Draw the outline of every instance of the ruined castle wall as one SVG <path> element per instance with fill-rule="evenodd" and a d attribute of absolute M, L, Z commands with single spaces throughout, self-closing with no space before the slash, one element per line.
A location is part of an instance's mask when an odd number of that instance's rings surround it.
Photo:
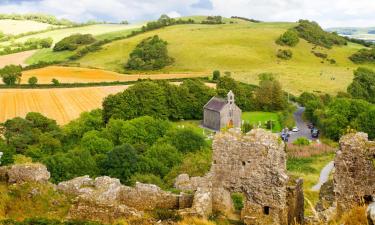
<path fill-rule="evenodd" d="M 213 210 L 218 210 L 224 212 L 232 209 L 231 197 L 231 193 L 237 192 L 245 194 L 245 206 L 242 212 L 242 217 L 247 224 L 287 224 L 287 187 L 288 177 L 286 173 L 286 154 L 284 148 L 284 144 L 276 135 L 261 129 L 251 130 L 247 135 L 243 135 L 239 132 L 232 131 L 218 134 L 213 143 L 213 164 L 211 169 L 212 179 L 212 204 Z"/>
<path fill-rule="evenodd" d="M 359 203 L 365 197 L 375 196 L 375 167 L 374 163 L 375 157 L 375 142 L 368 141 L 367 133 L 357 133 L 355 134 L 349 134 L 341 138 L 340 143 L 340 149 L 337 153 L 335 159 L 334 188 L 334 190 L 337 202 L 338 211 L 339 213 L 350 209 L 355 204 Z"/>
<path fill-rule="evenodd" d="M 303 224 L 304 222 L 304 200 L 303 185 L 303 181 L 302 179 L 298 179 L 290 182 L 287 188 L 287 194 L 288 216 L 288 223 L 291 224 Z"/>

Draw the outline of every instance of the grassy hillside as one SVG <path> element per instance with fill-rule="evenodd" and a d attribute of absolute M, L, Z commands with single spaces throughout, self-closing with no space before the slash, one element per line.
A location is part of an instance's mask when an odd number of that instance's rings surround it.
<path fill-rule="evenodd" d="M 95 67 L 120 72 L 125 72 L 124 65 L 131 51 L 142 39 L 156 34 L 167 41 L 170 55 L 175 59 L 175 63 L 157 72 L 203 72 L 208 74 L 215 69 L 219 69 L 223 71 L 231 71 L 236 79 L 249 83 L 258 83 L 258 74 L 264 72 L 271 72 L 276 74 L 286 89 L 291 92 L 297 94 L 303 91 L 320 91 L 330 93 L 334 93 L 345 90 L 352 79 L 352 70 L 357 67 L 346 58 L 363 46 L 352 44 L 342 47 L 335 47 L 329 50 L 319 48 L 314 50 L 320 52 L 327 53 L 329 58 L 334 58 L 338 62 L 334 65 L 327 62 L 321 64 L 322 60 L 311 53 L 314 46 L 303 40 L 295 47 L 291 48 L 294 57 L 288 61 L 282 61 L 276 57 L 277 50 L 282 48 L 274 43 L 276 39 L 289 28 L 297 25 L 293 23 L 251 23 L 243 21 L 234 24 L 214 25 L 177 25 L 149 32 L 124 40 L 113 42 L 107 45 L 100 51 L 91 53 L 78 61 L 82 67 Z"/>
<path fill-rule="evenodd" d="M 94 25 L 91 25 L 79 27 L 75 27 L 63 29 L 60 29 L 47 32 L 30 35 L 14 40 L 17 42 L 23 42 L 30 38 L 46 38 L 51 37 L 54 41 L 55 43 L 68 36 L 74 34 L 78 33 L 85 34 L 99 35 L 112 32 L 117 31 L 132 29 L 139 26 L 140 25 L 132 25 L 112 24 L 98 24 Z"/>
<path fill-rule="evenodd" d="M 19 20 L 3 19 L 5 20 L 0 20 L 0 31 L 1 31 L 5 34 L 17 35 L 20 34 L 30 32 L 45 30 L 51 27 L 57 27 L 57 26 L 45 23 L 38 22 L 34 21 L 24 20 Z"/>

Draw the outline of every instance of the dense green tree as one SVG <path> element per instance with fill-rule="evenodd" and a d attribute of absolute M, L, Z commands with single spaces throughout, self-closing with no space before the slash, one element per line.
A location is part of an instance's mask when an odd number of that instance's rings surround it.
<path fill-rule="evenodd" d="M 114 146 L 112 142 L 109 140 L 103 137 L 102 136 L 100 132 L 96 130 L 92 130 L 85 133 L 82 138 L 80 142 L 81 148 L 84 149 L 88 150 L 93 155 L 100 154 L 104 154 L 112 150 Z"/>
<path fill-rule="evenodd" d="M 126 65 L 126 69 L 137 70 L 153 70 L 160 69 L 172 63 L 173 59 L 168 56 L 167 42 L 161 39 L 157 35 L 152 37 L 147 38 L 141 41 L 130 54 L 129 59 Z"/>
<path fill-rule="evenodd" d="M 120 144 L 124 144 L 126 143 L 134 145 L 140 145 L 144 144 L 150 147 L 158 139 L 163 136 L 171 125 L 168 121 L 156 119 L 148 116 L 141 117 L 128 121 L 123 121 L 121 127 L 112 124 L 106 128 L 106 130 L 114 140 L 115 143 L 117 138 Z M 120 128 L 120 131 L 117 129 Z"/>
<path fill-rule="evenodd" d="M 37 86 L 35 85 L 39 82 L 38 81 L 37 77 L 33 76 L 34 77 L 30 77 L 28 80 L 28 84 L 31 86 Z"/>
<path fill-rule="evenodd" d="M 132 175 L 138 171 L 139 167 L 139 156 L 136 151 L 132 146 L 128 144 L 124 144 L 116 147 L 111 151 L 107 153 L 107 157 L 103 164 L 103 171 L 106 171 L 106 175 L 117 178 L 124 184 L 130 184 L 130 179 Z"/>
<path fill-rule="evenodd" d="M 283 90 L 281 85 L 279 81 L 275 79 L 274 78 L 274 77 L 267 74 L 262 74 L 259 76 L 260 80 L 259 87 L 256 89 L 255 94 L 255 100 L 258 106 L 261 110 L 268 111 L 274 111 L 281 110 L 285 109 L 286 105 L 287 105 Z"/>
<path fill-rule="evenodd" d="M 201 149 L 205 147 L 206 146 L 205 137 L 201 134 L 194 131 L 194 128 L 187 126 L 188 127 L 180 128 L 175 128 L 168 131 L 161 141 L 161 142 L 168 143 L 177 148 L 180 152 L 185 153 L 196 151 Z"/>
<path fill-rule="evenodd" d="M 96 164 L 95 160 L 91 155 L 89 151 L 80 149 L 75 149 L 65 153 L 58 153 L 54 155 L 45 157 L 43 160 L 43 162 L 51 173 L 51 181 L 55 183 L 75 178 L 76 177 L 85 175 L 89 175 L 93 177 L 97 176 L 99 174 L 99 170 Z"/>
<path fill-rule="evenodd" d="M 294 29 L 289 29 L 277 39 L 276 43 L 279 45 L 286 46 L 294 47 L 295 46 L 299 43 L 299 39 L 298 34 Z"/>
<path fill-rule="evenodd" d="M 142 116 L 151 116 L 157 118 L 168 118 L 168 109 L 166 103 L 166 98 L 165 93 L 162 87 L 156 83 L 151 81 L 147 81 L 143 82 L 140 82 L 132 86 L 126 90 L 122 93 L 108 96 L 103 103 L 103 117 L 106 122 L 111 118 L 118 118 L 126 120 L 136 118 Z"/>
<path fill-rule="evenodd" d="M 213 78 L 212 76 L 213 80 L 217 81 L 215 80 L 219 80 L 221 75 L 219 70 L 215 70 L 214 72 L 213 70 Z"/>
<path fill-rule="evenodd" d="M 149 173 L 163 177 L 176 165 L 182 162 L 182 155 L 176 148 L 171 145 L 163 143 L 153 145 L 150 149 L 149 148 L 146 152 L 140 164 L 141 170 L 140 172 L 145 173 Z"/>
<path fill-rule="evenodd" d="M 22 67 L 18 65 L 8 65 L 1 69 L 0 70 L 0 75 L 2 78 L 3 82 L 7 85 L 14 85 L 19 82 L 20 82 L 22 74 Z"/>
<path fill-rule="evenodd" d="M 90 44 L 96 41 L 96 39 L 90 34 L 74 34 L 64 38 L 55 44 L 53 51 L 62 51 L 67 50 L 71 51 L 76 50 L 79 46 L 84 45 Z"/>
<path fill-rule="evenodd" d="M 363 99 L 370 102 L 375 103 L 375 71 L 365 68 L 358 68 L 354 73 L 354 78 L 352 83 L 348 86 L 347 90 L 350 95 L 354 98 L 358 98 Z"/>
<path fill-rule="evenodd" d="M 203 115 L 203 108 L 206 103 L 216 94 L 214 89 L 208 87 L 201 81 L 197 79 L 193 80 L 186 80 L 181 84 L 181 88 L 187 88 L 189 91 L 189 105 L 185 113 L 185 118 L 183 119 L 202 119 Z"/>
<path fill-rule="evenodd" d="M 357 129 L 359 130 L 367 133 L 370 139 L 375 139 L 375 109 L 373 105 L 372 109 L 369 110 L 361 113 L 357 118 L 356 125 L 357 123 Z"/>
<path fill-rule="evenodd" d="M 66 134 L 65 143 L 65 144 L 72 143 L 77 143 L 83 136 L 86 132 L 94 130 L 99 130 L 104 129 L 105 125 L 102 119 L 102 111 L 98 109 L 88 112 L 86 112 L 82 113 L 78 119 L 72 121 L 66 125 L 64 127 L 64 133 Z"/>
<path fill-rule="evenodd" d="M 0 166 L 9 165 L 7 164 L 12 164 L 14 161 L 13 157 L 16 153 L 16 152 L 13 148 L 6 144 L 6 142 L 2 139 L 0 137 L 0 152 L 4 153 L 0 159 Z"/>

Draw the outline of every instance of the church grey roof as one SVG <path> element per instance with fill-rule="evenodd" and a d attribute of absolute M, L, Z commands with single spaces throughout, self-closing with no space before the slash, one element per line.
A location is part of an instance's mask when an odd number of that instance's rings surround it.
<path fill-rule="evenodd" d="M 206 109 L 208 109 L 214 111 L 220 112 L 227 103 L 228 103 L 226 99 L 218 98 L 219 97 L 214 97 L 203 107 Z"/>

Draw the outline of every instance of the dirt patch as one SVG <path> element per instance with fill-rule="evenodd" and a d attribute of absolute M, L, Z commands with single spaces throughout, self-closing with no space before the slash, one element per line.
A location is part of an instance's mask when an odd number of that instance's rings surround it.
<path fill-rule="evenodd" d="M 10 54 L 8 55 L 0 56 L 0 68 L 3 68 L 4 66 L 12 64 L 25 66 L 25 60 L 29 57 L 33 55 L 37 50 L 29 50 L 31 51 L 26 51 L 18 53 Z"/>

